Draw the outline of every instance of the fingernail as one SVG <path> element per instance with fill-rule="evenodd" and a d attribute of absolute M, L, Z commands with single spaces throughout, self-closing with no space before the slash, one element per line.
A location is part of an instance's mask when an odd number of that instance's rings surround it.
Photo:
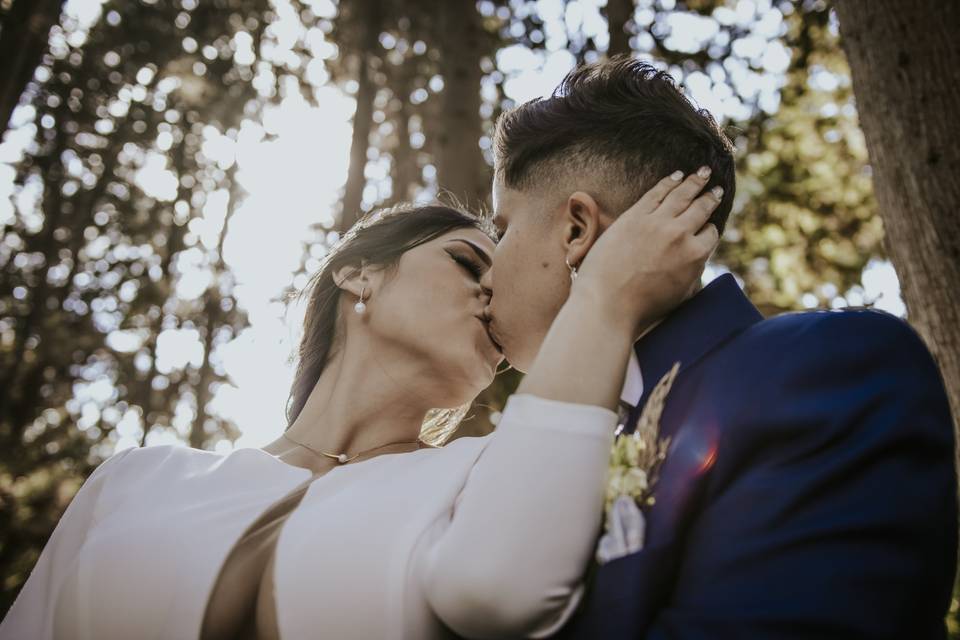
<path fill-rule="evenodd" d="M 683 172 L 678 170 L 671 174 L 670 177 L 673 181 L 677 181 L 677 182 L 681 181 L 684 175 Z"/>
<path fill-rule="evenodd" d="M 718 186 L 716 186 L 711 189 L 711 191 L 715 197 L 718 201 L 721 200 L 724 191 L 722 187 Z"/>
<path fill-rule="evenodd" d="M 709 177 L 711 173 L 711 169 L 707 166 L 704 166 L 699 169 L 697 173 L 699 177 L 704 178 L 704 179 Z"/>

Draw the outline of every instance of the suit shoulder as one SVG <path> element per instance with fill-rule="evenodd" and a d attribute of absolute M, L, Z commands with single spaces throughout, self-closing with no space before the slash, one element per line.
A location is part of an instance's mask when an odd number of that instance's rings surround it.
<path fill-rule="evenodd" d="M 751 392 L 759 394 L 775 394 L 827 384 L 838 386 L 849 385 L 854 379 L 866 384 L 869 377 L 877 390 L 883 386 L 875 384 L 877 376 L 898 382 L 901 391 L 931 389 L 938 393 L 943 386 L 942 377 L 933 357 L 917 333 L 904 321 L 890 314 L 878 310 L 856 309 L 852 310 L 785 313 L 762 321 L 743 332 L 725 351 L 725 357 L 717 361 L 720 366 L 731 366 L 739 371 L 741 380 L 732 379 L 729 384 L 739 389 L 745 379 L 751 380 Z"/>
<path fill-rule="evenodd" d="M 735 369 L 739 375 L 720 377 L 716 393 L 720 398 L 749 398 L 749 401 L 727 404 L 732 407 L 728 427 L 727 443 L 737 441 L 751 447 L 758 442 L 790 448 L 800 442 L 821 446 L 828 438 L 839 438 L 854 431 L 898 442 L 897 447 L 916 446 L 953 451 L 948 402 L 940 371 L 920 337 L 905 321 L 882 311 L 858 309 L 852 310 L 787 313 L 756 323 L 718 365 Z"/>
<path fill-rule="evenodd" d="M 889 354 L 906 351 L 927 354 L 927 349 L 916 331 L 905 321 L 884 311 L 872 309 L 844 309 L 786 313 L 761 321 L 750 330 L 753 338 L 761 341 L 784 342 L 810 348 L 828 348 L 841 353 L 849 349 L 857 349 L 881 347 Z"/>
<path fill-rule="evenodd" d="M 817 329 L 822 330 L 834 330 L 842 328 L 862 327 L 911 330 L 905 321 L 882 310 L 862 308 L 835 310 L 819 310 L 787 312 L 767 318 L 756 325 L 772 332 L 792 331 Z"/>

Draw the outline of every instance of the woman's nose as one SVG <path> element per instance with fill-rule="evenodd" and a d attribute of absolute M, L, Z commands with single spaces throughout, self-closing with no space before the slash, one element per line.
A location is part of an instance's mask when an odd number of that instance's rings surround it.
<path fill-rule="evenodd" d="M 480 301 L 483 306 L 483 314 L 485 318 L 489 319 L 489 311 L 492 300 L 493 291 L 486 287 L 481 283 L 480 287 L 481 291 Z"/>
<path fill-rule="evenodd" d="M 481 277 L 479 282 L 481 287 L 487 295 L 492 295 L 492 272 L 494 268 L 490 267 L 483 273 Z"/>

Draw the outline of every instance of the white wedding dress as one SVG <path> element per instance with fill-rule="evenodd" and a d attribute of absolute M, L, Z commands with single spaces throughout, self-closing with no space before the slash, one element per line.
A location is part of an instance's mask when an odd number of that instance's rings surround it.
<path fill-rule="evenodd" d="M 602 407 L 553 401 L 522 393 L 510 398 L 497 430 L 486 437 L 457 439 L 445 447 L 384 455 L 338 467 L 310 482 L 311 471 L 285 463 L 261 449 L 241 448 L 224 455 L 185 447 L 160 446 L 120 451 L 99 466 L 82 487 L 60 521 L 29 578 L 0 627 L 2 640 L 157 638 L 187 640 L 199 637 L 205 608 L 226 557 L 248 527 L 285 496 L 306 486 L 302 499 L 279 529 L 271 567 L 276 628 L 282 639 L 428 639 L 450 637 L 449 629 L 464 637 L 541 637 L 555 632 L 569 617 L 583 594 L 582 579 L 600 529 L 606 472 L 618 414 Z"/>

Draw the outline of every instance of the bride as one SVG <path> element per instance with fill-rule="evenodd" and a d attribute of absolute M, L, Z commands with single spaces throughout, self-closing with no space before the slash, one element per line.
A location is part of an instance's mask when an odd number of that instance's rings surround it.
<path fill-rule="evenodd" d="M 684 182 L 667 177 L 612 223 L 572 274 L 570 291 L 520 389 L 509 400 L 494 434 L 463 438 L 441 447 L 425 443 L 425 428 L 442 443 L 474 396 L 490 384 L 504 355 L 488 331 L 486 309 L 491 293 L 479 281 L 491 265 L 496 236 L 483 220 L 440 204 L 381 211 L 358 222 L 331 252 L 310 285 L 304 330 L 285 432 L 264 448 L 237 448 L 226 455 L 173 445 L 122 450 L 103 462 L 85 482 L 65 512 L 0 629 L 2 639 L 95 638 L 100 640 L 139 638 L 407 638 L 547 636 L 564 624 L 583 595 L 583 575 L 598 535 L 619 391 L 633 340 L 686 296 L 716 243 L 717 231 L 707 220 L 716 202 L 712 195 L 664 198 Z"/>

